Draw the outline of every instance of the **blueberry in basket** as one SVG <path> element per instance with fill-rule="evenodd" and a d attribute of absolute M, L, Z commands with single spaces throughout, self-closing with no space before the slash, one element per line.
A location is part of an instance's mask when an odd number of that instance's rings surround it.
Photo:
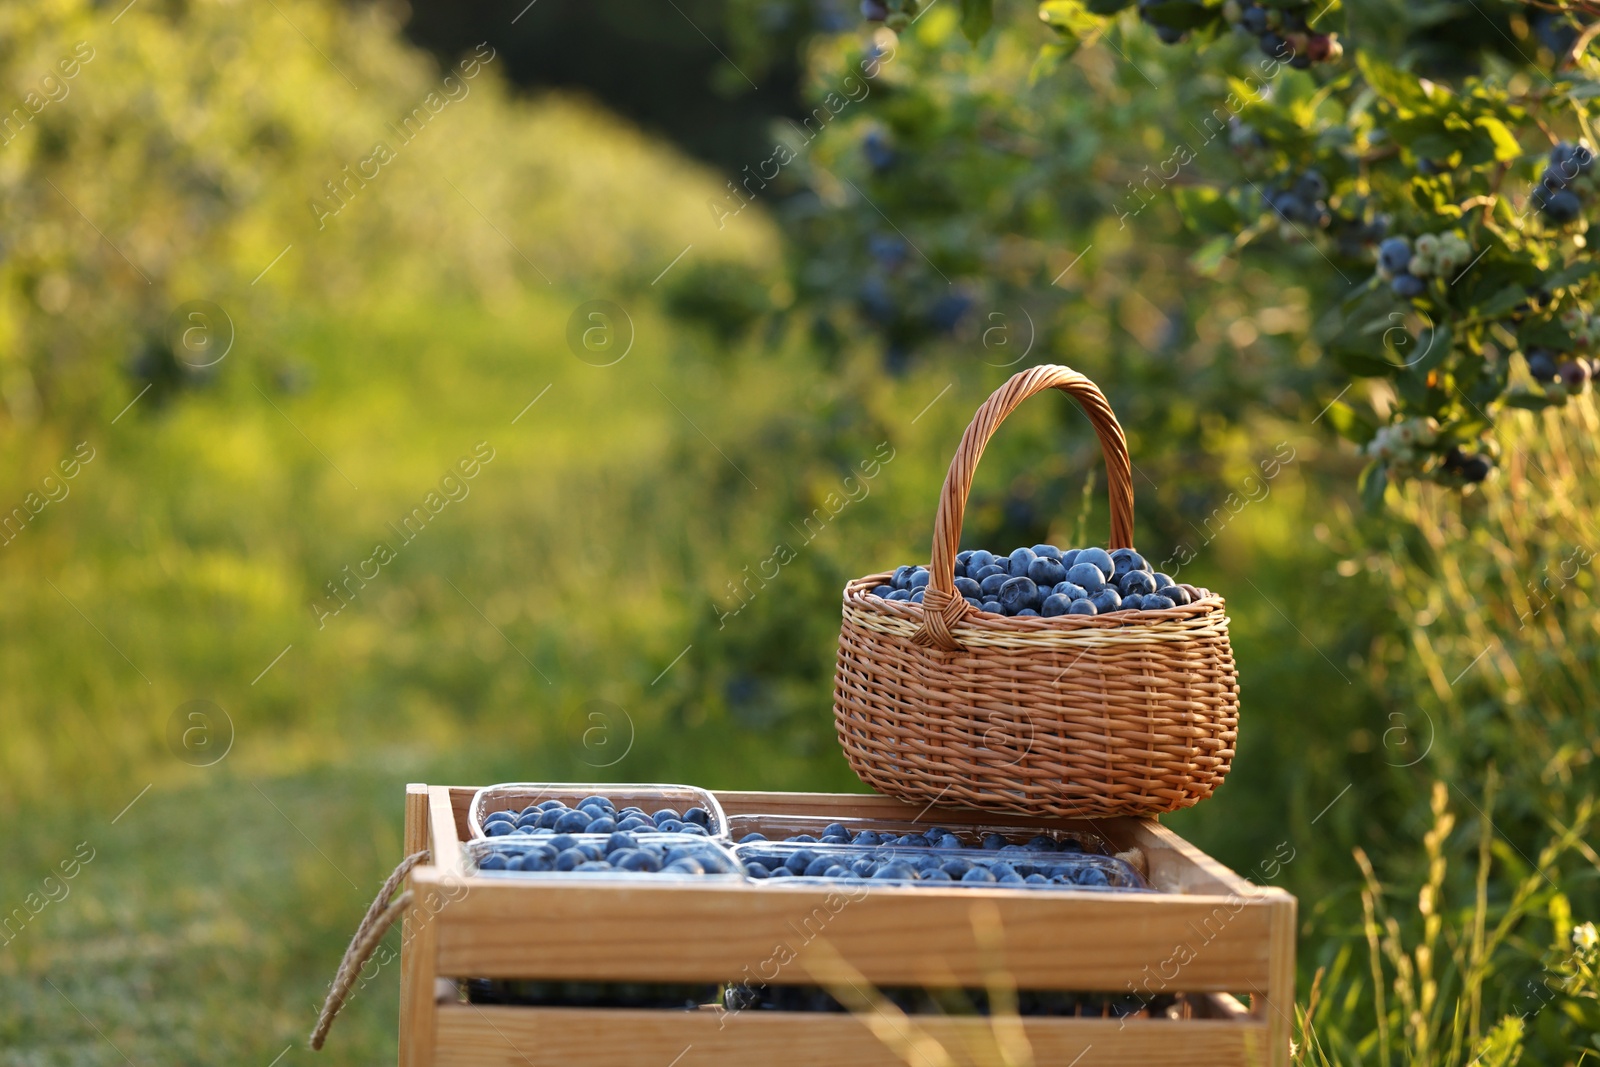
<path fill-rule="evenodd" d="M 955 592 L 977 611 L 1013 617 L 1113 614 L 1125 612 L 1159 610 L 1188 605 L 1212 595 L 1209 590 L 1175 582 L 1169 575 L 1155 571 L 1145 557 L 1129 547 L 1108 552 L 1096 547 L 1062 550 L 1046 543 L 998 554 L 983 550 L 965 550 L 957 554 L 954 569 Z M 890 581 L 874 588 L 870 594 L 881 599 L 920 603 L 933 577 L 925 565 L 905 565 L 896 569 Z"/>

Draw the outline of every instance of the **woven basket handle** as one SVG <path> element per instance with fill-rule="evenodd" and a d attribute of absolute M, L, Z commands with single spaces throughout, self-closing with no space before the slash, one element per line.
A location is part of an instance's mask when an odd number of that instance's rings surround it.
<path fill-rule="evenodd" d="M 923 597 L 924 623 L 912 640 L 951 652 L 960 648 L 948 629 L 972 609 L 965 599 L 955 593 L 953 573 L 967 500 L 976 469 L 987 443 L 1002 421 L 1029 397 L 1055 387 L 1076 399 L 1099 435 L 1107 471 L 1107 488 L 1110 504 L 1110 549 L 1133 547 L 1134 518 L 1131 464 L 1124 434 L 1105 396 L 1086 376 L 1061 365 L 1041 365 L 1017 373 L 987 399 L 969 424 L 954 456 L 941 492 L 933 535 L 930 582 Z"/>

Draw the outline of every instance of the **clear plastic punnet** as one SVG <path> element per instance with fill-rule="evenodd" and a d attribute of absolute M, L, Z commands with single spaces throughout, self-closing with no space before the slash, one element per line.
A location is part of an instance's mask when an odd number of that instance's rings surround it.
<path fill-rule="evenodd" d="M 864 885 L 906 885 L 1025 890 L 1148 890 L 1148 884 L 1132 865 L 1116 857 L 1076 852 L 1051 852 L 1023 849 L 1008 851 L 757 841 L 732 847 L 745 875 L 759 884 L 804 884 L 817 881 L 854 882 Z"/>
<path fill-rule="evenodd" d="M 930 847 L 976 849 L 1021 846 L 1038 851 L 1071 852 L 1108 855 L 1114 852 L 1103 838 L 1093 832 L 1039 827 L 856 818 L 833 819 L 817 816 L 749 814 L 729 817 L 729 838 L 735 843 L 744 843 L 753 832 L 772 842 L 795 841 L 806 843 L 923 847 L 906 838 L 928 838 Z M 955 843 L 937 844 L 947 836 L 955 839 Z"/>
<path fill-rule="evenodd" d="M 525 878 L 568 881 L 579 880 L 658 882 L 745 882 L 742 865 L 725 843 L 706 837 L 666 833 L 636 835 L 620 831 L 609 834 L 545 834 L 476 839 L 463 844 L 466 866 L 472 874 L 500 878 Z"/>
<path fill-rule="evenodd" d="M 685 785 L 661 784 L 539 783 L 507 783 L 480 788 L 472 798 L 468 818 L 472 838 L 510 835 L 516 830 L 544 823 L 542 828 L 554 830 L 561 814 L 552 817 L 546 814 L 558 805 L 564 810 L 582 809 L 593 817 L 596 805 L 587 803 L 598 799 L 609 803 L 618 817 L 629 808 L 637 809 L 646 817 L 641 824 L 627 827 L 633 832 L 698 832 L 684 827 L 697 826 L 710 838 L 726 838 L 728 821 L 714 795 L 707 790 Z M 573 817 L 559 832 L 580 833 L 588 830 L 581 817 Z M 502 811 L 495 821 L 512 818 L 511 828 L 491 833 L 487 822 Z M 598 832 L 605 833 L 621 828 L 626 819 L 613 816 L 610 826 L 602 825 Z M 655 815 L 665 812 L 672 816 L 665 828 L 656 825 Z"/>

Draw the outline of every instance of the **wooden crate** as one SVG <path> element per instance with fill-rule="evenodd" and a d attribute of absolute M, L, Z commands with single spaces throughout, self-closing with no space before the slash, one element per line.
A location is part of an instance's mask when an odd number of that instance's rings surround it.
<path fill-rule="evenodd" d="M 477 977 L 649 982 L 732 982 L 788 946 L 800 955 L 775 981 L 812 983 L 803 961 L 812 939 L 827 942 L 872 984 L 984 986 L 988 959 L 971 922 L 974 902 L 991 902 L 1001 922 L 1004 966 L 1020 988 L 1115 992 L 1183 992 L 1195 1017 L 1180 1019 L 1023 1018 L 1036 1065 L 1179 1067 L 1288 1064 L 1294 989 L 1295 899 L 1280 889 L 1253 886 L 1151 819 L 1037 820 L 1030 825 L 1092 830 L 1121 850 L 1137 850 L 1158 894 L 911 887 L 876 888 L 841 907 L 829 888 L 795 885 L 581 885 L 467 876 L 460 858 L 472 788 L 410 785 L 406 797 L 406 852 L 431 849 L 431 862 L 414 868 L 407 881 L 415 896 L 403 924 L 400 1067 L 693 1067 L 782 1063 L 811 1067 L 893 1067 L 904 1062 L 856 1016 L 841 1013 L 494 1006 L 436 1000 L 437 979 Z M 994 823 L 995 817 L 944 809 L 919 810 L 888 797 L 724 791 L 716 795 L 729 815 L 767 813 Z M 966 1049 L 992 1032 L 984 1018 L 914 1016 L 914 1024 L 966 1063 Z"/>

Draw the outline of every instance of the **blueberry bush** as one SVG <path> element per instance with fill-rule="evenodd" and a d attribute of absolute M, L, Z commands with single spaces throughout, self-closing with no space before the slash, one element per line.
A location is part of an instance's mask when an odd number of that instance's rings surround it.
<path fill-rule="evenodd" d="M 1098 362 L 1096 350 L 1128 348 L 1127 338 L 1105 335 L 1094 307 L 1108 295 L 1097 276 L 1111 267 L 1135 282 L 1131 303 L 1155 305 L 1109 317 L 1155 319 L 1158 327 L 1128 330 L 1140 351 L 1103 353 L 1133 378 L 1126 365 L 1160 368 L 1164 395 L 1192 397 L 1225 416 L 1253 403 L 1319 420 L 1360 448 L 1363 490 L 1376 506 L 1388 485 L 1418 479 L 1463 488 L 1481 482 L 1502 464 L 1491 428 L 1508 409 L 1560 407 L 1584 390 L 1593 370 L 1595 284 L 1587 217 L 1595 205 L 1594 135 L 1590 101 L 1600 92 L 1600 64 L 1590 53 L 1599 12 L 1592 2 L 1411 4 L 1391 0 L 1046 0 L 1037 6 L 968 0 L 942 9 L 919 0 L 870 0 L 859 8 L 880 33 L 822 35 L 811 47 L 816 118 L 848 130 L 810 147 L 788 183 L 787 226 L 796 240 L 796 291 L 825 334 L 849 320 L 879 336 L 892 370 L 952 336 L 982 345 L 985 361 L 1004 366 L 1023 355 L 1018 310 L 1027 309 L 1032 353 L 1084 366 Z M 1265 270 L 1276 293 L 1304 292 L 1304 321 L 1277 331 L 1305 342 L 1275 366 L 1258 368 L 1239 334 L 1219 341 L 1241 312 L 1240 281 Z M 849 90 L 854 65 L 875 71 L 860 94 Z"/>

